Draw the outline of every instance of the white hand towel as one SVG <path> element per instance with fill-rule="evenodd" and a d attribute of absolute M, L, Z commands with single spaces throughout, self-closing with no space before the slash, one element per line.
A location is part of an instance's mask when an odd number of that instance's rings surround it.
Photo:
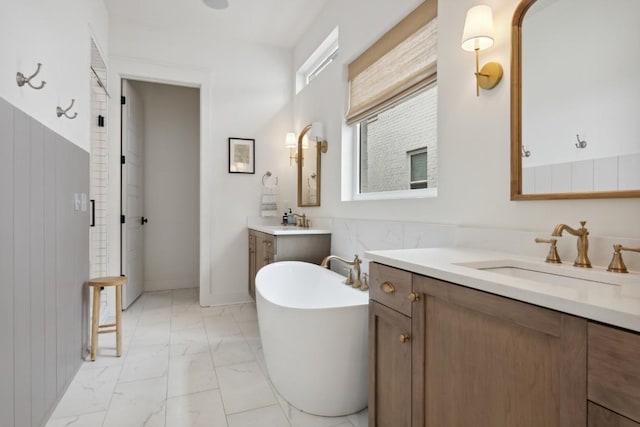
<path fill-rule="evenodd" d="M 278 216 L 277 204 L 276 203 L 277 189 L 277 185 L 263 185 L 262 190 L 261 204 L 260 208 L 262 217 L 267 217 Z"/>

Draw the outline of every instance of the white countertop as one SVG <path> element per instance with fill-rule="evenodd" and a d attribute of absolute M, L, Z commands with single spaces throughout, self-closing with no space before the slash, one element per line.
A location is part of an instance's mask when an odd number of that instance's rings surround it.
<path fill-rule="evenodd" d="M 458 248 L 426 248 L 422 249 L 410 249 L 371 251 L 365 253 L 365 257 L 369 260 L 401 269 L 548 308 L 640 332 L 640 273 L 635 271 L 626 274 L 606 272 L 606 268 L 595 266 L 590 269 L 572 267 L 572 263 L 550 264 L 538 259 L 485 250 Z M 497 267 L 501 265 L 518 265 L 529 266 L 536 270 L 555 275 L 577 277 L 574 283 L 554 283 L 553 277 L 547 282 L 514 277 L 488 270 L 478 269 L 485 267 Z"/>
<path fill-rule="evenodd" d="M 323 228 L 305 228 L 299 227 L 292 225 L 282 226 L 284 225 L 251 225 L 247 228 L 257 231 L 273 235 L 308 235 L 327 234 L 331 234 L 330 230 Z"/>

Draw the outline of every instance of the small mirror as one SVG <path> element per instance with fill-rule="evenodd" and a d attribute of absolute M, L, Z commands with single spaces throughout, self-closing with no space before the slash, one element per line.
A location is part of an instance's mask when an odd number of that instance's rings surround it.
<path fill-rule="evenodd" d="M 640 93 L 640 52 L 634 48 L 640 40 L 640 27 L 636 22 L 640 12 L 640 3 L 636 0 L 523 0 L 516 9 L 512 23 L 512 86 L 511 200 L 625 197 L 640 197 Z"/>
<path fill-rule="evenodd" d="M 322 151 L 327 142 L 322 140 L 321 124 L 315 123 L 305 127 L 298 136 L 297 149 L 298 181 L 298 207 L 309 207 L 320 206 L 321 184 L 321 153 L 327 150 Z M 314 125 L 316 129 L 313 129 Z"/>

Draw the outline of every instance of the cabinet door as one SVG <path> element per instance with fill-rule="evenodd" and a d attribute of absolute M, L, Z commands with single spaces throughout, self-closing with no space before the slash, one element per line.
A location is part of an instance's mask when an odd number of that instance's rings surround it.
<path fill-rule="evenodd" d="M 259 232 L 256 232 L 256 273 L 264 266 L 269 264 L 274 261 L 274 254 L 276 238 L 267 234 Z"/>
<path fill-rule="evenodd" d="M 256 265 L 256 237 L 255 232 L 249 231 L 249 264 L 248 291 L 251 297 L 255 300 L 255 276 L 257 272 Z"/>
<path fill-rule="evenodd" d="M 411 319 L 374 301 L 370 301 L 369 310 L 369 352 L 370 356 L 369 367 L 369 427 L 411 427 L 411 421 Z"/>
<path fill-rule="evenodd" d="M 634 333 L 624 330 L 591 322 L 588 324 L 588 399 L 613 411 L 640 423 L 640 334 Z"/>
<path fill-rule="evenodd" d="M 627 418 L 621 416 L 607 409 L 593 403 L 589 401 L 588 406 L 588 427 L 640 427 L 640 424 L 637 423 Z"/>
<path fill-rule="evenodd" d="M 412 289 L 422 297 L 413 306 L 414 335 L 420 334 L 419 328 L 423 329 L 424 341 L 421 348 L 414 351 L 424 353 L 423 359 L 413 361 L 423 365 L 414 367 L 414 426 L 446 427 L 577 427 L 586 426 L 586 320 L 506 298 L 421 276 L 414 276 Z"/>

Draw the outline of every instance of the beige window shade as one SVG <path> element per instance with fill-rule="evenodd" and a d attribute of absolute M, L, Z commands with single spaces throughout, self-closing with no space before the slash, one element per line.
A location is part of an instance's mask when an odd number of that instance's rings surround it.
<path fill-rule="evenodd" d="M 349 65 L 349 81 L 350 85 L 349 102 L 349 110 L 347 114 L 347 124 L 353 124 L 389 107 L 422 89 L 436 80 L 437 50 L 437 19 L 436 0 L 427 0 L 387 33 L 372 46 Z"/>

